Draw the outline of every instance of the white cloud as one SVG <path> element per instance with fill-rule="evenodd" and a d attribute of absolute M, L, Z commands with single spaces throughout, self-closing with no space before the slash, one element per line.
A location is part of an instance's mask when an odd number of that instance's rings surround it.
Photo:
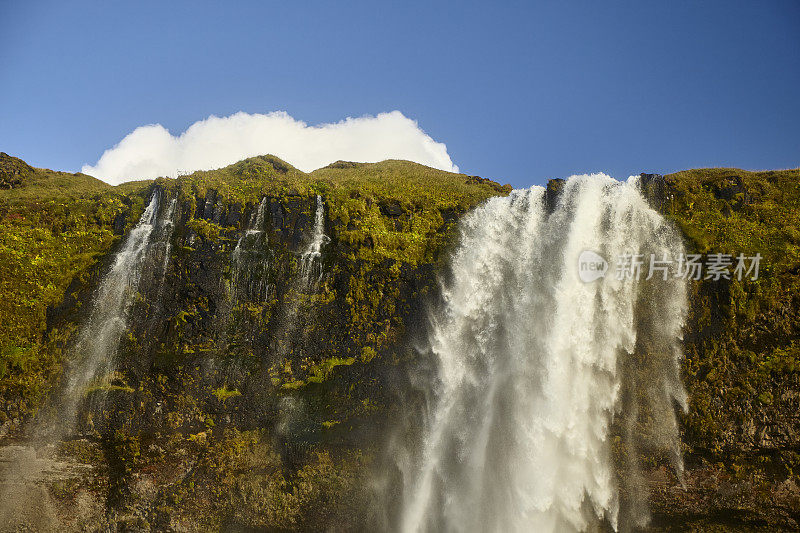
<path fill-rule="evenodd" d="M 95 165 L 83 165 L 82 172 L 114 184 L 126 181 L 176 175 L 177 171 L 205 170 L 219 168 L 255 155 L 274 154 L 307 173 L 337 160 L 375 162 L 387 159 L 405 159 L 448 171 L 459 171 L 448 155 L 446 145 L 435 141 L 419 128 L 418 124 L 397 111 L 358 118 L 349 118 L 337 123 L 310 126 L 282 112 L 266 114 L 249 114 L 240 112 L 227 117 L 212 116 L 193 124 L 179 136 L 174 136 L 159 124 L 138 127 L 113 148 L 106 150 Z"/>

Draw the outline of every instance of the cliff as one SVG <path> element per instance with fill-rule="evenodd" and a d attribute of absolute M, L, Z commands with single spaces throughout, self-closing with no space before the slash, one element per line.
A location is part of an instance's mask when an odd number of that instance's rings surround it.
<path fill-rule="evenodd" d="M 758 279 L 730 279 L 693 281 L 690 287 L 690 309 L 685 336 L 685 357 L 682 370 L 691 405 L 683 418 L 683 441 L 687 467 L 686 490 L 659 488 L 655 494 L 657 520 L 670 516 L 673 522 L 704 524 L 717 521 L 729 529 L 754 530 L 795 529 L 800 521 L 800 492 L 797 475 L 800 457 L 800 379 L 800 341 L 800 170 L 749 172 L 736 169 L 702 169 L 676 173 L 654 181 L 647 192 L 653 203 L 674 220 L 686 237 L 688 251 L 702 254 L 719 253 L 762 257 Z"/>
<path fill-rule="evenodd" d="M 93 475 L 61 478 L 42 504 L 68 527 L 79 528 L 99 520 L 116 526 L 188 529 L 254 527 L 293 529 L 332 524 L 342 527 L 364 520 L 364 492 L 360 483 L 392 399 L 397 364 L 412 353 L 410 341 L 423 325 L 421 312 L 435 280 L 435 267 L 452 236 L 457 217 L 487 197 L 511 190 L 485 179 L 443 172 L 400 160 L 369 164 L 339 162 L 306 175 L 273 156 L 252 158 L 219 170 L 113 188 L 91 178 L 35 169 L 3 154 L 4 165 L 25 166 L 26 177 L 1 192 L 3 308 L 2 368 L 0 383 L 2 430 L 7 443 L 16 443 L 21 429 L 39 406 L 48 409 L 47 397 L 60 399 L 59 380 L 104 271 L 149 202 L 158 201 L 158 226 L 174 225 L 142 271 L 127 330 L 119 342 L 114 371 L 90 387 L 78 425 L 53 454 L 60 461 L 94 468 Z M 303 276 L 319 198 L 323 211 L 325 243 L 312 280 Z M 86 512 L 61 514 L 64 506 L 84 505 Z M 99 401 L 105 409 L 90 409 Z"/>
<path fill-rule="evenodd" d="M 39 449 L 38 461 L 50 461 L 34 481 L 42 491 L 16 495 L 31 500 L 31 515 L 13 515 L 9 520 L 76 531 L 97 524 L 135 530 L 353 530 L 370 523 L 367 478 L 379 464 L 379 449 L 398 397 L 408 393 L 404 365 L 415 358 L 414 344 L 426 334 L 425 307 L 437 291 L 437 281 L 460 216 L 490 196 L 508 194 L 511 188 L 473 176 L 449 173 L 398 160 L 366 165 L 341 161 L 307 175 L 272 156 L 254 157 L 222 169 L 112 187 L 87 176 L 36 169 L 3 153 L 0 157 L 0 385 L 2 442 L 9 454 L 30 454 L 24 429 L 35 413 L 46 420 L 51 400 L 64 393 L 61 379 L 102 276 L 149 203 L 159 198 L 153 257 L 145 262 L 113 369 L 82 396 L 79 422 L 57 446 Z M 730 169 L 705 169 L 642 179 L 647 199 L 681 228 L 690 250 L 764 256 L 758 281 L 692 282 L 683 374 L 691 404 L 681 423 L 687 474 L 683 488 L 660 462 L 649 465 L 655 529 L 691 527 L 793 528 L 800 519 L 798 488 L 798 326 L 800 259 L 800 170 L 753 173 Z M 545 196 L 547 203 L 558 201 L 559 181 L 552 181 Z M 324 225 L 316 227 L 320 207 Z"/>

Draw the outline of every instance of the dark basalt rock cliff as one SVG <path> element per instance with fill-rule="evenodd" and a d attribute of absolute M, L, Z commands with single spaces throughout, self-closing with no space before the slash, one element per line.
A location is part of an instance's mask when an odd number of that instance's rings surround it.
<path fill-rule="evenodd" d="M 800 198 L 800 171 L 749 172 L 733 169 L 708 169 L 682 172 L 666 176 L 642 174 L 639 185 L 652 206 L 674 221 L 685 235 L 688 253 L 731 253 L 735 265 L 737 254 L 763 255 L 758 279 L 704 279 L 690 282 L 690 308 L 685 331 L 684 381 L 690 400 L 689 411 L 682 416 L 682 436 L 686 466 L 685 486 L 670 485 L 662 470 L 651 471 L 652 501 L 655 524 L 679 529 L 720 527 L 736 531 L 794 529 L 800 524 L 800 484 L 796 475 L 800 456 L 800 381 L 798 377 L 800 326 L 800 264 L 797 209 Z"/>
<path fill-rule="evenodd" d="M 485 198 L 511 190 L 493 182 L 398 161 L 376 164 L 338 163 L 307 176 L 273 157 L 246 160 L 225 169 L 180 178 L 79 192 L 76 200 L 50 188 L 24 187 L 0 200 L 5 239 L 2 243 L 4 314 L 12 325 L 3 332 L 0 381 L 3 458 L 10 464 L 18 454 L 36 456 L 24 431 L 36 412 L 46 421 L 64 394 L 63 377 L 79 354 L 72 351 L 98 288 L 125 234 L 136 224 L 147 202 L 157 202 L 156 222 L 112 373 L 88 388 L 76 425 L 56 448 L 39 448 L 38 456 L 47 466 L 29 480 L 48 491 L 27 489 L 12 496 L 35 512 L 12 511 L 4 519 L 14 527 L 185 530 L 303 530 L 363 528 L 367 521 L 364 479 L 403 377 L 398 365 L 413 355 L 413 342 L 424 330 L 423 309 L 436 285 L 435 269 L 454 234 L 458 217 Z M 306 255 L 312 241 L 319 196 L 324 210 L 324 245 L 313 266 Z M 84 187 L 85 177 L 59 174 L 66 186 Z M 35 184 L 51 179 L 49 171 L 31 169 Z M 27 295 L 16 288 L 22 283 L 32 287 Z"/>
<path fill-rule="evenodd" d="M 282 531 L 289 530 L 357 530 L 370 527 L 368 475 L 376 466 L 381 439 L 398 396 L 407 392 L 405 365 L 415 357 L 414 342 L 425 337 L 425 306 L 436 296 L 437 280 L 460 215 L 490 196 L 509 193 L 510 188 L 478 177 L 446 173 L 398 160 L 369 165 L 341 161 L 307 175 L 270 156 L 249 159 L 220 170 L 111 188 L 87 176 L 33 169 L 4 154 L 0 160 L 4 190 L 0 192 L 0 315 L 6 325 L 0 335 L 0 422 L 4 457 L 31 452 L 25 425 L 59 393 L 62 374 L 103 272 L 154 194 L 160 195 L 159 217 L 165 218 L 174 198 L 171 229 L 145 263 L 113 374 L 86 395 L 77 425 L 58 446 L 40 448 L 35 459 L 45 465 L 35 484 L 30 512 L 5 517 L 9 523 L 65 529 Z M 755 173 L 713 169 L 641 178 L 642 189 L 653 206 L 676 222 L 692 251 L 763 254 L 762 277 L 756 282 L 693 282 L 683 371 L 691 405 L 681 422 L 687 469 L 684 487 L 663 464 L 649 464 L 655 529 L 732 527 L 794 528 L 800 518 L 798 417 L 798 333 L 800 301 L 800 171 Z M 304 278 L 304 256 L 314 230 L 318 194 L 323 202 L 325 243 L 318 261 L 320 277 Z M 554 205 L 564 181 L 552 180 L 545 201 Z"/>

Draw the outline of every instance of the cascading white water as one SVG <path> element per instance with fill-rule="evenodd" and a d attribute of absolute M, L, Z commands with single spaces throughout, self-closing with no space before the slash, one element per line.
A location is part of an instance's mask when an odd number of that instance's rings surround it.
<path fill-rule="evenodd" d="M 105 380 L 113 369 L 114 361 L 121 337 L 127 326 L 129 314 L 136 294 L 153 233 L 157 226 L 158 216 L 162 195 L 161 190 L 155 190 L 137 224 L 129 233 L 115 257 L 111 267 L 102 279 L 94 299 L 89 317 L 83 326 L 73 352 L 77 358 L 67 364 L 65 387 L 60 397 L 59 416 L 56 424 L 61 431 L 67 431 L 75 423 L 78 407 L 85 393 L 87 386 L 95 380 Z"/>
<path fill-rule="evenodd" d="M 163 306 L 163 295 L 165 286 L 167 270 L 171 256 L 172 244 L 171 239 L 175 226 L 175 221 L 177 198 L 173 198 L 170 202 L 163 216 L 159 219 L 155 229 L 151 238 L 154 237 L 153 248 L 154 261 L 160 262 L 158 288 L 153 305 L 156 311 L 152 316 L 156 316 Z"/>
<path fill-rule="evenodd" d="M 322 279 L 321 251 L 323 246 L 328 243 L 330 239 L 324 233 L 324 204 L 321 196 L 317 194 L 316 201 L 315 220 L 311 239 L 302 254 L 300 264 L 300 281 L 302 288 L 310 288 L 317 284 Z"/>
<path fill-rule="evenodd" d="M 585 250 L 592 250 L 611 262 L 624 253 L 675 257 L 683 251 L 678 233 L 644 201 L 633 179 L 623 184 L 604 175 L 574 176 L 566 182 L 552 214 L 546 211 L 543 187 L 515 191 L 507 198 L 492 198 L 461 221 L 461 242 L 452 259 L 450 280 L 442 285 L 443 306 L 431 312 L 430 346 L 439 375 L 420 379 L 428 385 L 429 411 L 420 442 L 408 444 L 394 454 L 404 480 L 399 526 L 400 531 L 551 532 L 582 531 L 602 520 L 616 528 L 625 520 L 642 524 L 647 518 L 635 496 L 635 458 L 621 475 L 612 455 L 611 443 L 615 420 L 633 428 L 651 421 L 647 438 L 634 436 L 634 430 L 623 436 L 631 456 L 639 449 L 664 449 L 672 455 L 676 469 L 681 470 L 674 402 L 685 407 L 686 398 L 678 375 L 682 328 L 686 310 L 686 283 L 676 278 L 618 279 L 612 267 L 605 277 L 586 284 L 578 276 L 578 257 Z M 625 484 L 629 510 L 621 512 L 620 496 Z"/>
<path fill-rule="evenodd" d="M 162 244 L 163 242 L 162 261 L 162 266 L 161 270 L 162 280 L 167 269 L 170 257 L 171 247 L 171 236 L 175 226 L 174 215 L 175 217 L 175 209 L 177 202 L 177 198 L 172 198 L 165 214 L 159 223 L 159 227 L 163 233 L 163 237 L 159 239 Z"/>
<path fill-rule="evenodd" d="M 44 530 L 55 529 L 56 520 L 53 515 L 41 515 L 40 510 L 51 510 L 51 503 L 43 482 L 62 474 L 68 479 L 76 475 L 70 464 L 39 458 L 33 444 L 48 446 L 69 435 L 76 426 L 79 408 L 91 384 L 107 382 L 114 368 L 115 358 L 122 335 L 126 328 L 144 270 L 159 272 L 162 276 L 169 254 L 168 242 L 172 232 L 172 219 L 176 203 L 173 199 L 163 218 L 158 218 L 163 192 L 155 190 L 137 224 L 125 238 L 109 269 L 102 278 L 94 298 L 88 318 L 81 329 L 70 360 L 65 363 L 65 377 L 63 388 L 55 395 L 53 409 L 43 409 L 30 431 L 31 440 L 29 444 L 5 447 L 0 458 L 0 522 L 2 530 L 28 530 L 31 523 Z M 163 259 L 152 251 L 156 243 L 165 255 Z"/>
<path fill-rule="evenodd" d="M 58 529 L 46 485 L 59 475 L 69 479 L 81 474 L 78 466 L 39 457 L 33 444 L 50 445 L 69 434 L 76 426 L 79 407 L 90 385 L 97 381 L 107 381 L 108 375 L 114 368 L 114 360 L 121 337 L 127 326 L 129 316 L 147 259 L 152 258 L 149 252 L 154 241 L 161 243 L 169 239 L 172 230 L 165 222 L 172 217 L 173 201 L 164 219 L 157 219 L 163 194 L 158 189 L 153 194 L 137 224 L 124 240 L 110 268 L 101 280 L 87 320 L 82 327 L 70 359 L 65 365 L 66 375 L 62 390 L 54 398 L 55 404 L 52 410 L 45 409 L 29 431 L 32 442 L 22 445 L 4 447 L 0 461 L 0 530 L 27 531 L 32 527 L 48 531 Z"/>
<path fill-rule="evenodd" d="M 263 197 L 257 208 L 251 215 L 246 230 L 239 239 L 232 255 L 232 288 L 234 301 L 249 295 L 255 295 L 266 301 L 268 288 L 264 274 L 268 268 L 267 259 L 261 249 L 264 243 L 264 226 L 267 198 Z M 258 261 L 260 268 L 258 272 L 260 276 L 251 268 L 253 260 Z"/>
<path fill-rule="evenodd" d="M 297 329 L 302 327 L 302 321 L 313 321 L 315 312 L 313 300 L 303 298 L 302 294 L 309 295 L 316 293 L 323 275 L 322 262 L 322 249 L 331 239 L 324 234 L 325 213 L 323 200 L 320 195 L 316 195 L 316 205 L 314 221 L 311 233 L 305 240 L 306 244 L 300 253 L 298 275 L 294 278 L 284 299 L 283 312 L 278 343 L 278 350 L 281 355 L 288 354 L 299 340 L 302 344 L 304 336 L 302 332 Z"/>
<path fill-rule="evenodd" d="M 251 215 L 245 231 L 239 239 L 233 253 L 234 261 L 236 261 L 240 256 L 243 250 L 243 245 L 254 236 L 258 236 L 262 234 L 266 207 L 266 197 L 263 197 L 256 209 Z"/>

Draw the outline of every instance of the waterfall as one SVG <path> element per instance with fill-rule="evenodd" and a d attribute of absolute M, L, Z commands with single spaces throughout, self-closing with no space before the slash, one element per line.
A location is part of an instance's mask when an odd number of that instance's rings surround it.
<path fill-rule="evenodd" d="M 158 227 L 158 214 L 163 192 L 157 189 L 152 195 L 136 226 L 130 231 L 116 255 L 110 268 L 102 278 L 88 318 L 81 330 L 76 345 L 72 351 L 75 355 L 75 360 L 67 365 L 65 387 L 60 397 L 60 403 L 57 407 L 60 418 L 54 422 L 62 432 L 70 430 L 75 422 L 79 405 L 89 385 L 96 380 L 106 381 L 114 368 L 114 360 L 122 334 L 126 330 L 130 311 L 136 295 L 153 234 Z M 163 236 L 172 233 L 168 230 L 161 232 Z"/>
<path fill-rule="evenodd" d="M 172 198 L 165 213 L 159 220 L 153 233 L 154 240 L 153 245 L 154 251 L 153 256 L 153 260 L 160 263 L 158 281 L 158 287 L 155 300 L 153 304 L 155 311 L 152 315 L 154 319 L 163 306 L 163 297 L 166 275 L 171 255 L 172 245 L 171 239 L 175 226 L 175 217 L 177 198 Z"/>
<path fill-rule="evenodd" d="M 256 209 L 251 215 L 245 231 L 238 240 L 232 255 L 232 274 L 233 300 L 237 301 L 241 298 L 254 297 L 258 300 L 266 300 L 268 296 L 268 285 L 266 279 L 268 268 L 268 256 L 264 254 L 263 247 L 265 243 L 264 227 L 267 198 L 263 197 Z"/>
<path fill-rule="evenodd" d="M 678 233 L 645 203 L 634 178 L 623 184 L 600 174 L 569 178 L 555 204 L 548 213 L 542 187 L 513 191 L 509 197 L 492 198 L 460 221 L 460 244 L 451 259 L 450 273 L 442 283 L 442 304 L 431 311 L 429 345 L 435 377 L 421 371 L 413 378 L 426 394 L 428 405 L 420 439 L 407 438 L 392 451 L 403 480 L 402 501 L 397 519 L 400 531 L 552 532 L 583 531 L 604 521 L 616 530 L 646 523 L 646 493 L 638 473 L 637 453 L 660 453 L 671 458 L 678 474 L 682 470 L 674 405 L 686 406 L 686 398 L 678 375 L 682 328 L 686 310 L 686 283 L 674 276 L 618 280 L 613 268 L 593 282 L 580 281 L 578 259 L 587 250 L 612 262 L 623 253 L 677 257 L 683 250 Z M 611 444 L 618 433 L 629 460 L 620 459 Z"/>
<path fill-rule="evenodd" d="M 161 273 L 162 279 L 167 269 L 169 263 L 171 248 L 171 238 L 175 225 L 174 217 L 177 198 L 173 198 L 170 202 L 167 211 L 158 225 L 163 234 L 162 238 L 158 241 L 163 244 Z"/>
<path fill-rule="evenodd" d="M 300 282 L 303 289 L 313 288 L 321 279 L 323 274 L 321 260 L 321 248 L 331 240 L 324 233 L 324 204 L 321 196 L 317 194 L 316 199 L 315 221 L 311 238 L 301 255 L 300 268 Z"/>
<path fill-rule="evenodd" d="M 247 244 L 247 242 L 262 235 L 266 205 L 266 197 L 263 197 L 256 209 L 251 215 L 245 231 L 239 239 L 233 253 L 235 261 L 243 252 L 243 244 Z"/>
<path fill-rule="evenodd" d="M 306 240 L 306 244 L 300 253 L 299 264 L 299 273 L 294 279 L 284 299 L 283 315 L 278 340 L 278 353 L 284 355 L 293 350 L 292 346 L 296 346 L 304 341 L 303 324 L 315 321 L 314 301 L 302 297 L 303 294 L 308 295 L 315 293 L 323 275 L 321 250 L 331 239 L 324 234 L 325 213 L 323 200 L 320 195 L 316 195 L 316 205 L 314 222 L 310 236 Z"/>

